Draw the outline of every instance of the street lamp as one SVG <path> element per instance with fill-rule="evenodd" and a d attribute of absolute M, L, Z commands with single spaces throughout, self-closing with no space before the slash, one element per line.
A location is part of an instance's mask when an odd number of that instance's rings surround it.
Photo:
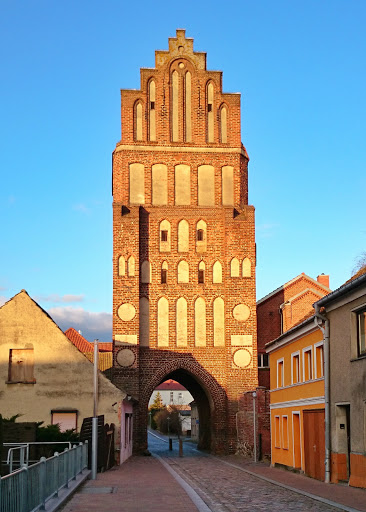
<path fill-rule="evenodd" d="M 169 415 L 167 418 L 168 430 L 168 434 L 169 448 L 170 452 L 172 449 L 172 439 L 170 437 L 170 419 L 171 419 Z"/>
<path fill-rule="evenodd" d="M 94 368 L 93 393 L 94 403 L 92 423 L 92 465 L 91 463 L 92 475 L 91 477 L 94 481 L 97 477 L 97 463 L 98 441 L 98 354 L 99 356 L 98 348 L 98 344 L 99 340 L 95 338 L 94 343 Z"/>

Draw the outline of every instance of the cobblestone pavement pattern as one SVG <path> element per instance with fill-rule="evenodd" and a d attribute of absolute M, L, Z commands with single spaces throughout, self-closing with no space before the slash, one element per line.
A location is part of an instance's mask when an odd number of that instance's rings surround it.
<path fill-rule="evenodd" d="M 214 512 L 264 511 L 268 512 L 301 511 L 328 512 L 340 510 L 316 501 L 309 498 L 260 480 L 237 469 L 225 465 L 217 459 L 204 457 L 195 458 L 169 459 L 172 468 L 185 480 L 189 483 L 210 508 Z"/>
<path fill-rule="evenodd" d="M 213 512 L 269 511 L 274 512 L 294 511 L 299 512 L 331 512 L 339 509 L 259 479 L 234 467 L 226 465 L 219 459 L 202 454 L 185 442 L 184 447 L 184 458 L 177 457 L 178 451 L 177 441 L 174 441 L 174 451 L 169 453 L 167 443 L 149 435 L 149 449 L 160 457 L 182 478 L 189 484 Z M 99 474 L 96 481 L 90 481 L 60 510 L 64 512 L 197 512 L 198 509 L 183 489 L 156 457 L 132 457 L 123 465 L 105 473 Z"/>

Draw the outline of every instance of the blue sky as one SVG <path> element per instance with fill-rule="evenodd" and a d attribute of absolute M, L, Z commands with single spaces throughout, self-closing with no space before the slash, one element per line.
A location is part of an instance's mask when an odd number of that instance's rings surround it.
<path fill-rule="evenodd" d="M 357 260 L 365 250 L 366 230 L 363 208 L 366 183 L 366 58 L 366 3 L 361 0 L 234 1 L 138 2 L 106 1 L 0 0 L 0 57 L 2 78 L 0 82 L 0 201 L 1 229 L 0 271 L 0 304 L 24 288 L 64 328 L 71 326 L 82 330 L 88 339 L 110 340 L 112 297 L 112 237 L 111 154 L 120 136 L 120 88 L 139 88 L 139 67 L 154 67 L 154 50 L 168 48 L 168 37 L 175 36 L 176 28 L 185 28 L 187 37 L 193 37 L 195 50 L 207 52 L 208 69 L 223 70 L 223 91 L 242 93 L 242 140 L 249 154 L 249 202 L 256 207 L 257 269 L 257 298 L 261 297 L 302 272 L 314 277 L 323 272 L 330 274 L 331 288 L 335 289 L 350 277 Z"/>

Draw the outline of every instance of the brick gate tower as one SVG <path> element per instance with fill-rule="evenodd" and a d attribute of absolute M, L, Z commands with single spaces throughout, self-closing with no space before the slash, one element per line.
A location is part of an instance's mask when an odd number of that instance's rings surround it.
<path fill-rule="evenodd" d="M 240 123 L 240 94 L 222 93 L 222 72 L 206 70 L 206 53 L 193 52 L 193 39 L 185 37 L 185 30 L 177 30 L 176 37 L 169 39 L 169 51 L 155 51 L 155 68 L 141 68 L 141 90 L 121 90 L 122 137 L 113 153 L 113 305 L 114 382 L 136 400 L 134 408 L 134 449 L 139 452 L 147 447 L 147 405 L 154 388 L 168 378 L 176 379 L 191 392 L 197 404 L 199 415 L 199 446 L 217 453 L 235 451 L 237 402 L 239 395 L 257 385 L 254 206 L 248 206 L 248 156 L 241 142 Z"/>

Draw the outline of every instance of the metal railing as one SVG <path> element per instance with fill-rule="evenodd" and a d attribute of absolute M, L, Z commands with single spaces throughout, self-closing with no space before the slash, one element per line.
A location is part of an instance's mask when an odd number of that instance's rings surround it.
<path fill-rule="evenodd" d="M 6 463 L 9 467 L 9 473 L 12 473 L 15 465 L 19 466 L 15 469 L 22 468 L 24 465 L 29 466 L 30 461 L 29 457 L 30 449 L 29 451 L 30 446 L 45 446 L 49 445 L 53 446 L 58 445 L 67 445 L 68 448 L 71 449 L 72 443 L 68 441 L 62 441 L 60 442 L 39 442 L 17 443 L 4 443 L 3 446 L 8 449 L 8 451 Z M 19 449 L 19 461 L 14 460 L 14 453 L 18 451 Z M 38 462 L 37 460 L 32 462 Z"/>
<path fill-rule="evenodd" d="M 1 478 L 0 483 L 0 512 L 29 512 L 39 510 L 44 510 L 46 502 L 53 497 L 57 497 L 59 492 L 63 488 L 68 487 L 71 481 L 76 479 L 77 475 L 87 468 L 88 462 L 88 448 L 86 442 L 75 446 L 70 449 L 66 448 L 62 453 L 55 452 L 54 456 L 47 459 L 43 456 L 39 462 L 28 467 L 26 466 L 12 473 Z"/>

